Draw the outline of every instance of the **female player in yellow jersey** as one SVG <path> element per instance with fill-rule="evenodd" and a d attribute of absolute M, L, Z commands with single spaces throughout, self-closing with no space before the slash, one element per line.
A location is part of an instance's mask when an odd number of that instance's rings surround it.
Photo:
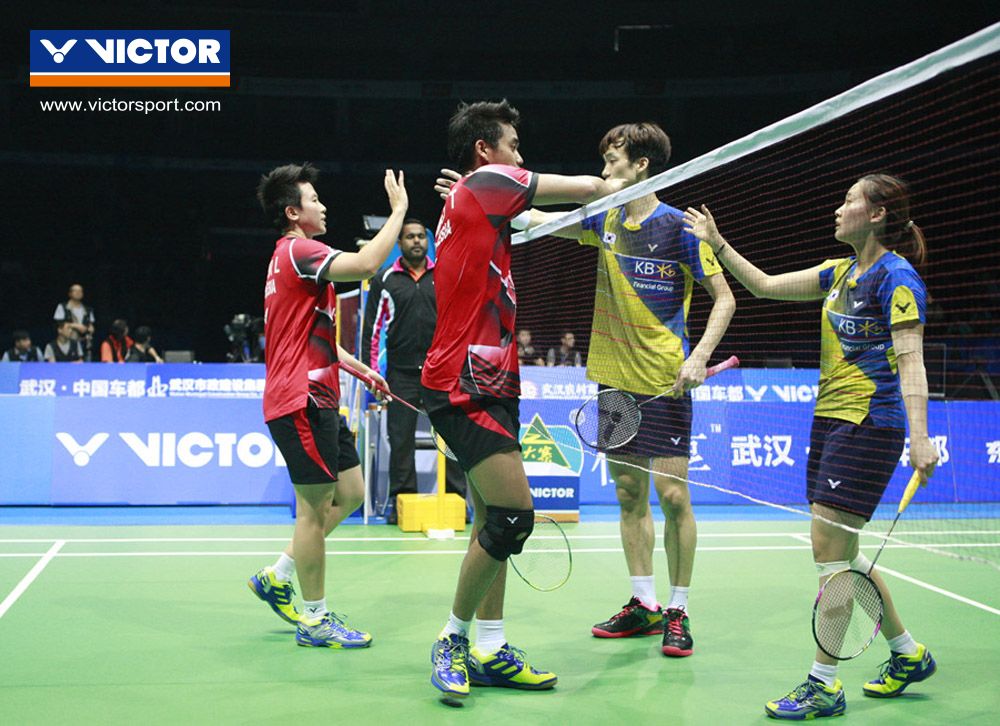
<path fill-rule="evenodd" d="M 755 296 L 783 300 L 824 300 L 821 324 L 821 371 L 807 470 L 807 493 L 814 516 L 811 529 L 813 555 L 821 583 L 836 571 L 851 568 L 867 573 L 871 563 L 859 552 L 858 533 L 827 524 L 832 521 L 859 530 L 872 517 L 904 448 L 906 422 L 910 431 L 910 462 L 925 484 L 939 458 L 927 432 L 927 384 L 922 352 L 926 289 L 915 268 L 896 251 L 905 249 L 919 265 L 927 249 L 920 229 L 910 219 L 909 189 L 903 181 L 883 173 L 861 177 L 848 191 L 844 202 L 835 212 L 835 238 L 853 247 L 854 256 L 827 261 L 806 270 L 769 276 L 744 258 L 722 237 L 708 208 L 686 210 L 687 229 L 711 246 L 718 260 Z M 882 698 L 899 696 L 907 686 L 933 675 L 937 665 L 925 646 L 914 641 L 903 625 L 883 579 L 875 569 L 870 573 L 881 591 L 886 609 L 882 628 L 891 652 L 878 677 L 863 686 L 864 695 Z M 842 685 L 836 674 L 838 662 L 817 649 L 815 662 L 806 681 L 785 696 L 767 703 L 764 710 L 771 717 L 798 720 L 840 715 L 847 708 Z"/>

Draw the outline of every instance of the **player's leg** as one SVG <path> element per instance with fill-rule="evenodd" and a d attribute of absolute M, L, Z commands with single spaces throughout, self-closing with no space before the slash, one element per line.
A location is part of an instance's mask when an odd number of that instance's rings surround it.
<path fill-rule="evenodd" d="M 526 660 L 524 652 L 508 643 L 504 630 L 503 610 L 508 569 L 506 557 L 500 564 L 476 611 L 476 644 L 470 651 L 469 676 L 472 685 L 505 687 L 523 690 L 543 690 L 553 688 L 557 681 L 556 674 L 532 667 Z M 469 475 L 473 488 L 476 511 L 486 511 L 486 515 L 474 523 L 474 535 L 470 540 L 470 549 L 466 556 L 480 557 L 483 553 L 491 560 L 495 559 L 498 543 L 493 542 L 489 550 L 483 547 L 479 533 L 483 527 L 496 531 L 495 511 L 486 503 L 498 496 L 497 483 L 504 481 L 504 474 L 497 472 L 495 464 L 500 464 L 504 472 L 512 467 L 516 474 L 499 487 L 510 487 L 523 493 L 519 498 L 510 498 L 501 506 L 505 509 L 532 510 L 533 506 L 519 451 L 512 451 L 509 463 L 485 461 L 486 467 L 476 466 Z M 459 606 L 459 596 L 456 592 L 455 606 Z M 519 550 L 523 544 L 522 540 L 514 549 Z M 529 516 L 534 517 L 533 510 Z"/>
<path fill-rule="evenodd" d="M 652 557 L 655 544 L 655 530 L 649 502 L 649 458 L 637 455 L 608 452 L 608 471 L 615 484 L 616 497 L 620 507 L 620 534 L 631 583 L 632 596 L 619 612 L 592 627 L 591 632 L 595 637 L 612 638 L 645 636 L 662 633 L 662 616 L 655 592 Z"/>
<path fill-rule="evenodd" d="M 677 657 L 689 656 L 694 652 L 688 612 L 688 599 L 692 576 L 697 540 L 697 527 L 692 507 L 688 482 L 688 456 L 657 457 L 652 463 L 654 485 L 665 517 L 664 532 L 664 542 L 670 578 L 671 594 L 665 612 L 662 652 L 666 655 Z"/>

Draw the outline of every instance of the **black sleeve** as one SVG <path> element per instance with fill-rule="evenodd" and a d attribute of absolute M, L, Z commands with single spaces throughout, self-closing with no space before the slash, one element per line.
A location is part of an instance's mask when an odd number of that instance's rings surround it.
<path fill-rule="evenodd" d="M 361 345 L 358 351 L 358 359 L 366 365 L 373 368 L 370 358 L 370 349 L 373 329 L 383 286 L 382 280 L 385 270 L 379 270 L 371 281 L 366 302 L 362 332 Z"/>

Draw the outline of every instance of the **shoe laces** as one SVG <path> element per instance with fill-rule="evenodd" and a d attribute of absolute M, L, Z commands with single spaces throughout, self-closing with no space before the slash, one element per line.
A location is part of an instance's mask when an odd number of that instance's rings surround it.
<path fill-rule="evenodd" d="M 640 604 L 637 598 L 633 597 L 629 602 L 625 604 L 620 612 L 611 618 L 612 621 L 626 617 L 632 613 Z"/>
<path fill-rule="evenodd" d="M 892 653 L 889 658 L 880 665 L 880 679 L 884 680 L 886 676 L 896 677 L 893 675 L 904 670 L 901 654 Z"/>
<path fill-rule="evenodd" d="M 459 640 L 449 637 L 443 647 L 439 649 L 436 655 L 436 666 L 441 667 L 452 668 L 456 666 L 462 667 L 465 663 L 467 646 Z"/>
<path fill-rule="evenodd" d="M 683 625 L 684 612 L 681 610 L 670 610 L 668 616 L 667 621 L 667 627 L 671 634 L 682 637 L 685 635 Z"/>

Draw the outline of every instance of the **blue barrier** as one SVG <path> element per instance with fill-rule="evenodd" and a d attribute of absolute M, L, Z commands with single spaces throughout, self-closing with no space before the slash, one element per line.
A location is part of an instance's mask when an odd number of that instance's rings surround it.
<path fill-rule="evenodd" d="M 287 471 L 263 424 L 260 398 L 265 368 L 256 364 L 128 364 L 1 364 L 0 373 L 0 411 L 0 505 L 55 505 L 285 504 L 291 499 Z M 741 369 L 720 374 L 695 392 L 690 477 L 693 481 L 735 490 L 770 501 L 802 505 L 809 431 L 816 388 L 817 371 Z M 603 457 L 583 451 L 572 423 L 572 412 L 596 389 L 580 368 L 527 368 L 522 369 L 521 433 L 525 464 L 533 489 L 548 509 L 576 509 L 578 504 L 608 504 L 616 502 Z M 932 485 L 920 493 L 921 502 L 1000 502 L 1000 404 L 993 402 L 931 402 L 928 427 L 942 458 Z M 695 485 L 692 500 L 700 504 L 746 501 Z M 910 473 L 905 453 L 885 500 L 897 499 Z"/>

